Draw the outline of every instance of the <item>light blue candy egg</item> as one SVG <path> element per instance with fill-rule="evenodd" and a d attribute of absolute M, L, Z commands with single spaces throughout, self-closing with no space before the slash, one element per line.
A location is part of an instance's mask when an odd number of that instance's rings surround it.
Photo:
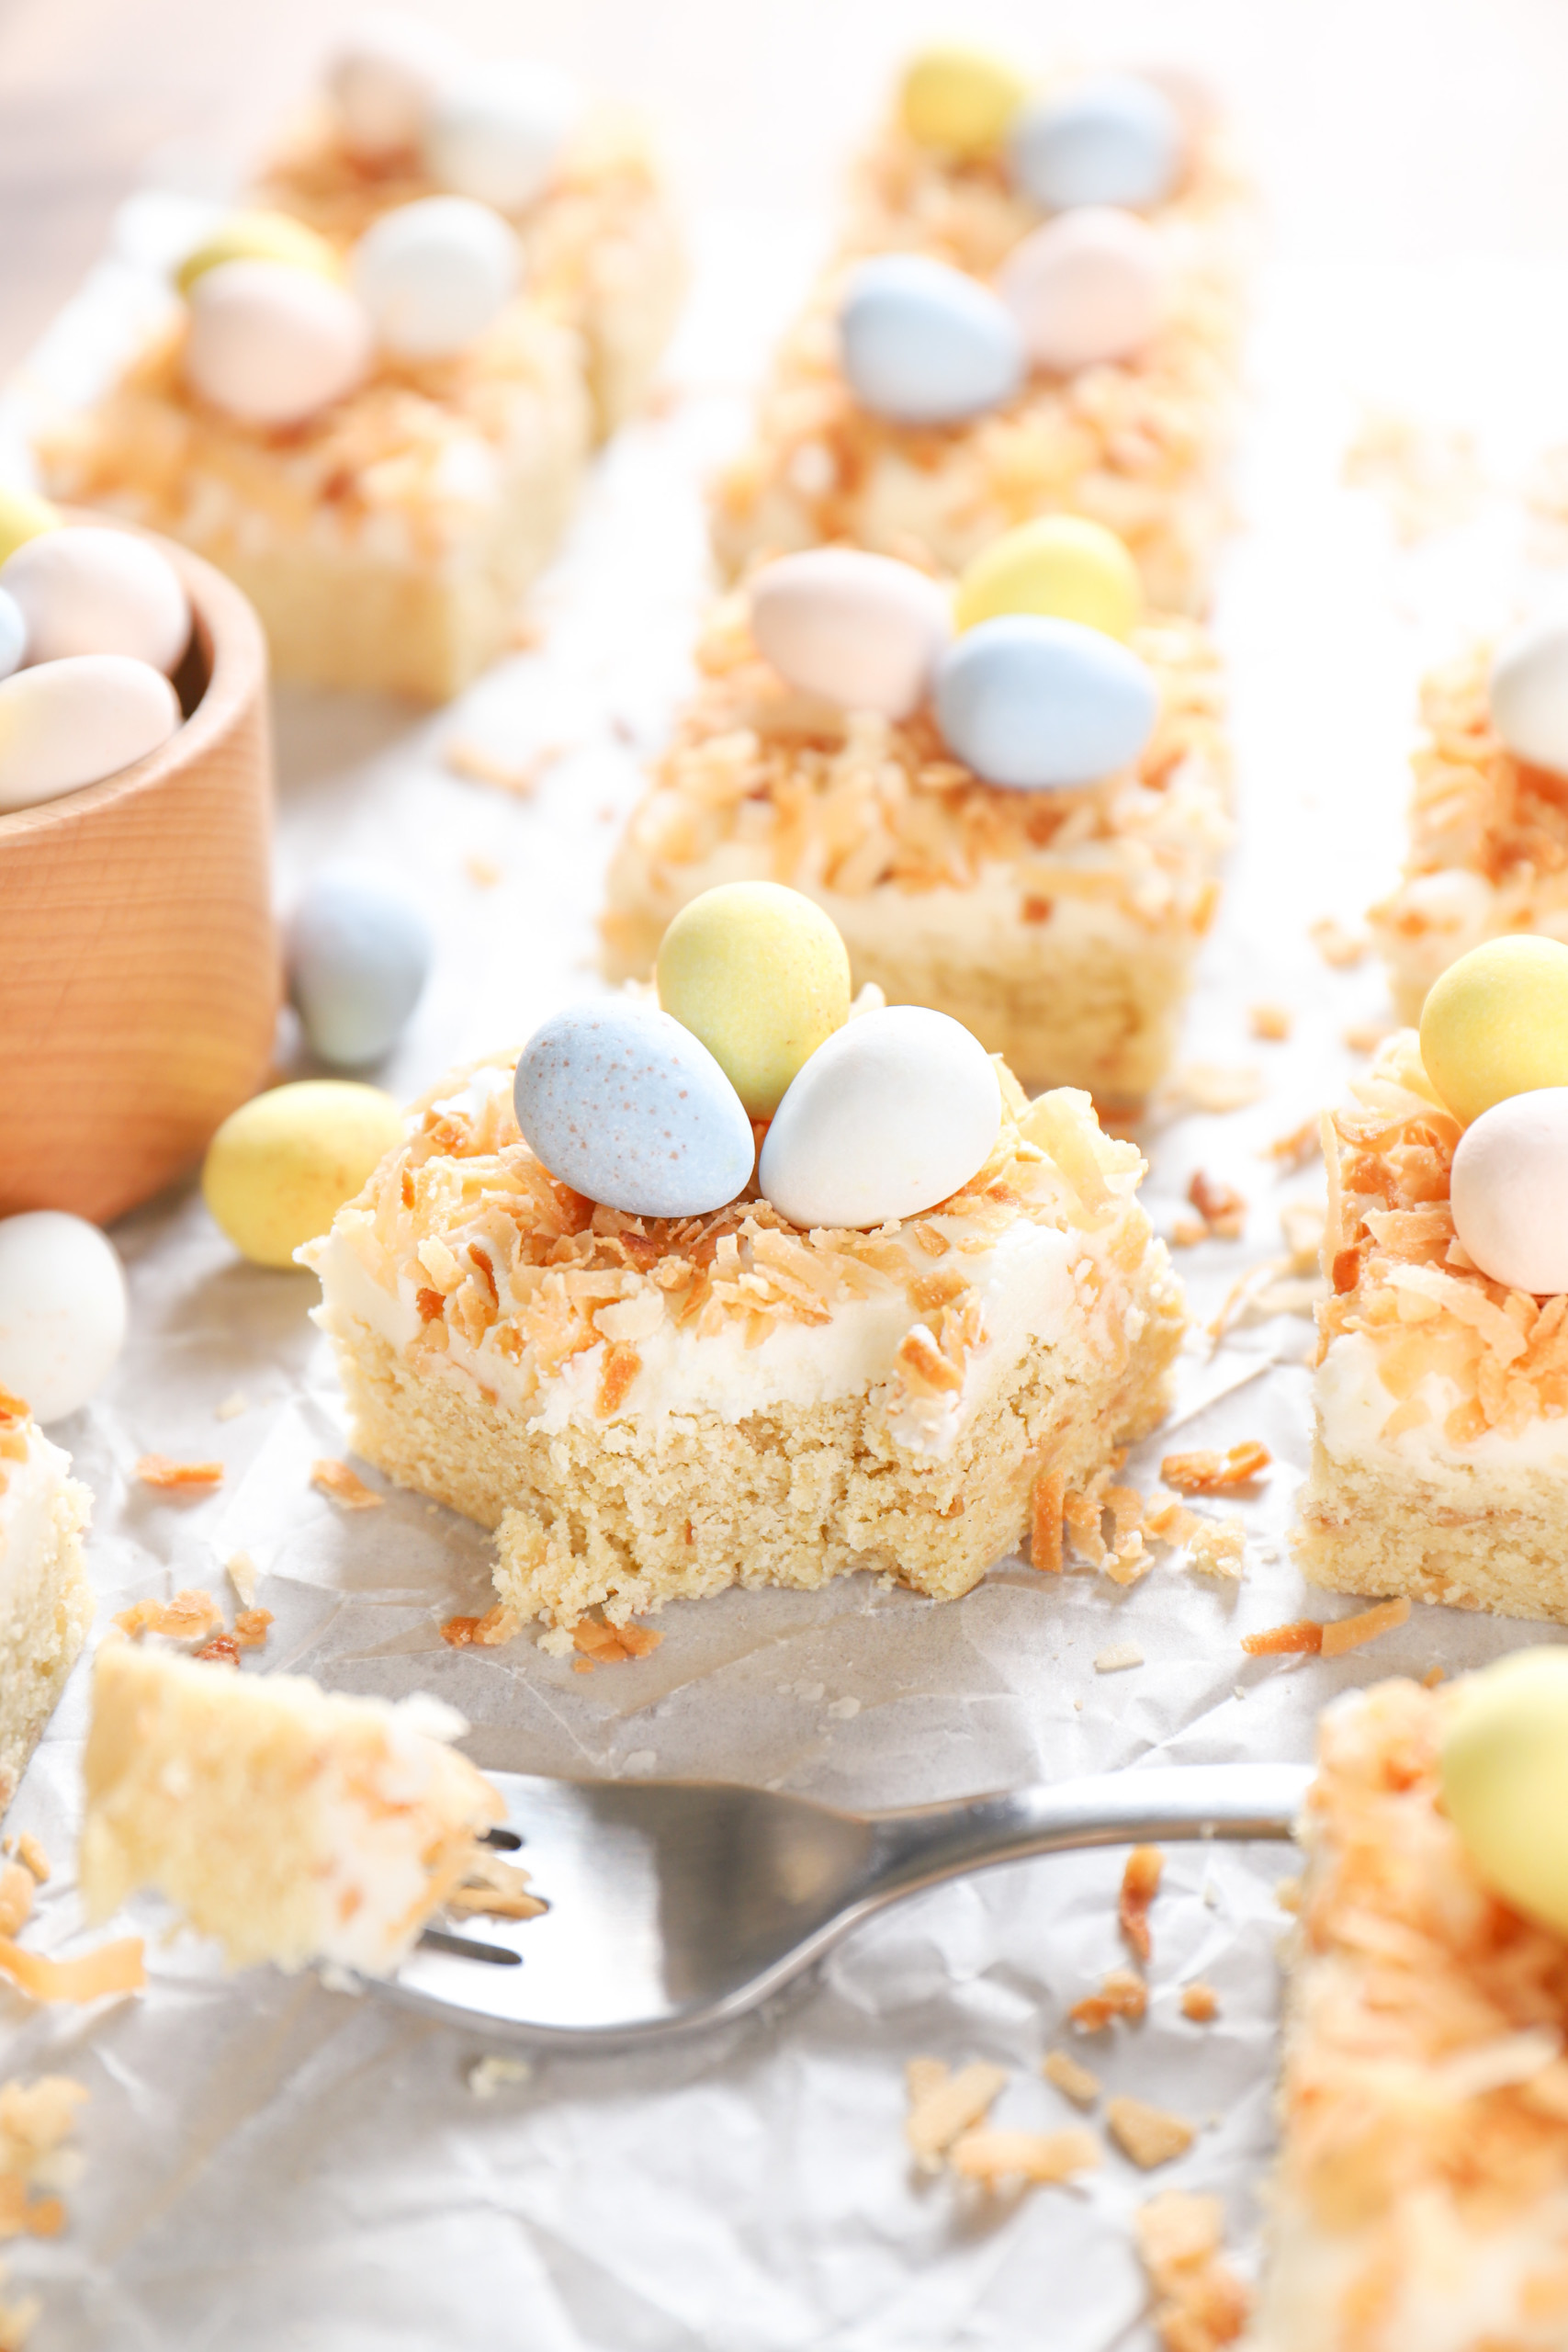
<path fill-rule="evenodd" d="M 379 1060 L 404 1029 L 423 989 L 434 954 L 431 928 L 420 906 L 404 889 L 369 871 L 344 866 L 325 869 L 313 878 L 298 902 L 288 927 L 288 954 L 291 991 L 311 1047 L 321 1059 L 340 1068 L 359 1068 Z"/>
<path fill-rule="evenodd" d="M 713 1055 L 690 1031 L 649 1002 L 614 998 L 573 1006 L 550 1018 L 531 1038 L 517 1065 L 514 1087 L 515 1114 L 524 1136 L 553 1175 L 590 1199 L 629 1215 L 668 1217 L 699 1216 L 726 1205 L 744 1189 L 753 1170 L 754 1144 L 750 1123 L 734 1088 Z"/>
<path fill-rule="evenodd" d="M 9 677 L 20 667 L 25 654 L 27 629 L 23 614 L 15 598 L 6 591 L 0 589 L 0 679 Z"/>
<path fill-rule="evenodd" d="M 1130 75 L 1106 75 L 1085 81 L 1064 94 L 1038 98 L 1021 109 L 1009 141 L 1014 183 L 1036 203 L 1052 211 L 1088 206 L 1108 206 L 1139 209 L 1161 202 L 1175 187 L 1184 164 L 1185 139 L 1180 118 L 1169 99 L 1153 84 Z"/>
<path fill-rule="evenodd" d="M 842 369 L 859 404 L 874 413 L 905 424 L 938 424 L 964 420 L 1002 404 L 1017 391 L 1027 368 L 1021 329 L 998 296 L 957 269 L 922 255 L 893 254 L 868 261 L 853 271 L 841 301 L 839 321 Z"/>
<path fill-rule="evenodd" d="M 962 634 L 940 659 L 933 693 L 938 718 L 948 746 L 960 760 L 992 785 L 1025 790 L 1078 787 L 1111 775 L 1136 760 L 1150 738 L 1158 712 L 1158 693 L 1148 667 L 1127 648 L 1096 628 L 1071 620 L 1010 614 L 987 620 Z"/>

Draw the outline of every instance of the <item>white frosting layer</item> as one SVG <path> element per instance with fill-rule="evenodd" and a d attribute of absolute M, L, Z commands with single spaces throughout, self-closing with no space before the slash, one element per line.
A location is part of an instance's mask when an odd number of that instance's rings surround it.
<path fill-rule="evenodd" d="M 1541 1417 L 1516 1434 L 1491 1429 L 1461 1448 L 1450 1442 L 1443 1432 L 1447 1417 L 1465 1396 L 1445 1374 L 1427 1373 L 1413 1394 L 1428 1408 L 1429 1419 L 1389 1440 L 1382 1434 L 1398 1402 L 1381 1380 L 1376 1344 L 1363 1332 L 1348 1332 L 1335 1338 L 1317 1374 L 1316 1396 L 1322 1441 L 1329 1455 L 1339 1461 L 1365 1460 L 1381 1453 L 1416 1475 L 1445 1478 L 1468 1469 L 1500 1471 L 1525 1469 L 1568 1475 L 1568 1416 Z"/>
<path fill-rule="evenodd" d="M 431 1824 L 420 1810 L 432 1795 L 437 1760 L 429 1745 L 432 1737 L 445 1741 L 460 1736 L 468 1726 L 456 1712 L 417 1696 L 389 1710 L 386 1729 L 387 1751 L 376 1772 L 372 1801 L 335 1760 L 330 1763 L 315 1793 L 314 1843 L 321 1895 L 320 1957 L 347 1967 L 382 1974 L 402 1956 L 429 1910 L 429 1884 L 423 1852 Z"/>
<path fill-rule="evenodd" d="M 7 1614 L 7 1600 L 24 1579 L 30 1579 L 35 1563 L 52 1540 L 52 1513 L 70 1476 L 70 1456 L 30 1422 L 27 1426 L 28 1446 L 26 1459 L 0 1461 L 5 1476 L 4 1492 L 0 1492 L 0 1621 Z"/>

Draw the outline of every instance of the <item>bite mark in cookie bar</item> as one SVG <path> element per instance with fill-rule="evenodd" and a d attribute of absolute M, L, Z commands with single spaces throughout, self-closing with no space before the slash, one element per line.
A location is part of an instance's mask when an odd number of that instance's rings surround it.
<path fill-rule="evenodd" d="M 757 651 L 741 598 L 723 605 L 697 650 L 702 684 L 612 862 L 604 929 L 606 967 L 615 978 L 646 975 L 671 919 L 691 899 L 716 883 L 767 876 L 807 892 L 831 914 L 847 944 L 857 986 L 874 981 L 892 1002 L 931 1004 L 953 1014 L 1029 1082 L 1082 1086 L 1104 1102 L 1141 1099 L 1169 1067 L 1195 957 L 1218 909 L 1218 865 L 1229 842 L 1228 769 L 1216 655 L 1192 623 L 1149 619 L 1132 640 L 1157 683 L 1160 712 L 1145 752 L 1130 771 L 1080 789 L 1023 792 L 990 786 L 952 756 L 927 707 L 902 721 L 839 708 L 792 690 Z"/>
<path fill-rule="evenodd" d="M 410 1138 L 308 1254 L 324 1286 L 319 1318 L 336 1341 L 358 1451 L 394 1477 L 499 1531 L 498 1594 L 507 1610 L 568 1630 L 597 1607 L 614 1627 L 671 1599 L 773 1583 L 813 1589 L 851 1569 L 884 1570 L 935 1599 L 964 1593 L 1024 1535 L 1037 1480 L 1059 1476 L 1068 1493 L 1091 1482 L 1116 1442 L 1157 1420 L 1183 1322 L 1179 1286 L 1134 1194 L 1143 1164 L 1134 1148 L 1104 1137 L 1085 1098 L 1057 1093 L 1031 1107 L 1004 1071 L 998 1141 L 974 1180 L 923 1215 L 867 1231 L 799 1229 L 750 1193 L 709 1216 L 640 1217 L 595 1204 L 554 1179 L 520 1138 L 506 1091 L 511 1062 L 499 1058 L 425 1105 Z"/>
<path fill-rule="evenodd" d="M 86 1488 L 70 1476 L 70 1458 L 40 1432 L 25 1404 L 0 1389 L 0 1815 L 5 1813 L 63 1689 L 92 1621 L 94 1602 L 83 1558 L 82 1537 L 91 1506 Z"/>

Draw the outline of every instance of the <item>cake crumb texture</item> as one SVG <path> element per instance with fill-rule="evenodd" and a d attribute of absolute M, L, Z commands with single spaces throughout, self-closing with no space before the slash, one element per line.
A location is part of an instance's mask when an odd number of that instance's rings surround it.
<path fill-rule="evenodd" d="M 40 1433 L 24 1404 L 0 1389 L 0 1816 L 4 1815 L 62 1690 L 92 1623 L 94 1600 L 83 1556 L 83 1536 L 91 1510 L 87 1489 L 69 1476 L 69 1457 Z"/>

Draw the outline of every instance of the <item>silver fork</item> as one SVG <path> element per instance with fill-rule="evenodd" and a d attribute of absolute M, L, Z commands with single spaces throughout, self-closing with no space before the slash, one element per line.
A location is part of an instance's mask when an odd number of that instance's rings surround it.
<path fill-rule="evenodd" d="M 385 1988 L 393 1997 L 447 2020 L 557 2047 L 615 2049 L 735 2019 L 776 1993 L 873 1913 L 942 1881 L 1009 1860 L 1076 1849 L 1212 1838 L 1279 1840 L 1290 1838 L 1311 1776 L 1307 1767 L 1247 1763 L 1138 1770 L 899 1811 L 852 1815 L 787 1795 L 716 1782 L 570 1781 L 493 1771 L 511 1826 L 491 1832 L 491 1845 L 520 1853 L 547 1914 L 526 1922 L 477 1921 L 469 1932 L 429 1931 Z"/>

